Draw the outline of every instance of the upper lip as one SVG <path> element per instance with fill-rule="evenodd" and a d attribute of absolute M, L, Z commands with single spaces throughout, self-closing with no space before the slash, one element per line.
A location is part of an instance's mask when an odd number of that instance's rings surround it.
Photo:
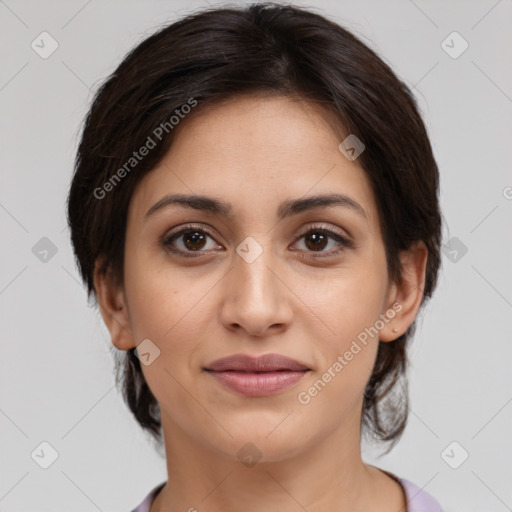
<path fill-rule="evenodd" d="M 228 371 L 267 372 L 284 370 L 293 371 L 300 371 L 309 370 L 309 368 L 297 361 L 280 354 L 266 354 L 259 356 L 252 356 L 244 354 L 238 354 L 226 357 L 216 360 L 204 368 L 211 371 Z"/>

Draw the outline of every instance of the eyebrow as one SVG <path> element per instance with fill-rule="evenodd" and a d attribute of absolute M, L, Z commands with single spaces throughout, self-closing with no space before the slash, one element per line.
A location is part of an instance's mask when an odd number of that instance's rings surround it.
<path fill-rule="evenodd" d="M 312 209 L 323 208 L 331 206 L 341 206 L 350 209 L 364 218 L 367 219 L 365 212 L 361 205 L 346 195 L 334 193 L 326 195 L 319 195 L 285 201 L 280 204 L 277 214 L 279 219 L 283 219 Z M 234 220 L 233 210 L 231 204 L 215 198 L 201 195 L 171 194 L 165 196 L 157 202 L 149 209 L 145 215 L 146 219 L 156 212 L 166 207 L 173 205 L 204 211 L 219 215 L 231 220 Z"/>

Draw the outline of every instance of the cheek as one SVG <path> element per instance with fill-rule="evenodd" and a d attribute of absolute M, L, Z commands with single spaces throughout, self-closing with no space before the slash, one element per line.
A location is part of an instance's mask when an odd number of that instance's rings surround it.
<path fill-rule="evenodd" d="M 165 404 L 163 408 L 175 410 L 188 411 L 190 404 L 190 397 L 181 386 L 190 379 L 191 372 L 198 371 L 194 366 L 198 360 L 196 356 L 198 342 L 201 338 L 198 333 L 203 329 L 198 320 L 207 316 L 201 298 L 208 291 L 200 286 L 190 286 L 190 279 L 170 272 L 166 276 L 148 271 L 132 280 L 130 307 L 131 328 L 137 343 L 145 339 L 151 339 L 159 349 L 159 356 L 149 365 L 141 365 L 142 372 L 149 387 L 160 404 Z"/>
<path fill-rule="evenodd" d="M 338 346 L 357 336 L 361 331 L 375 324 L 382 310 L 386 292 L 386 285 L 385 274 L 380 273 L 376 264 L 373 269 L 370 265 L 356 269 L 352 269 L 317 285 L 316 292 L 311 294 L 312 299 L 311 308 L 316 310 L 330 328 Z"/>
<path fill-rule="evenodd" d="M 171 267 L 166 259 L 166 253 L 161 249 L 140 248 L 132 244 L 132 249 L 126 253 L 125 268 L 125 286 L 129 306 L 131 327 L 137 344 L 141 340 L 147 338 L 162 342 L 166 337 L 171 335 L 181 319 L 185 319 L 187 312 L 193 308 L 193 304 L 199 300 L 196 296 L 201 291 L 192 284 L 186 272 Z"/>
<path fill-rule="evenodd" d="M 200 343 L 210 331 L 209 326 L 215 316 L 212 310 L 211 298 L 215 293 L 215 287 L 219 279 L 217 275 L 204 274 L 200 276 L 197 272 L 174 268 L 167 264 L 167 268 L 150 265 L 136 267 L 132 265 L 126 286 L 129 303 L 131 328 L 137 344 L 146 339 L 152 340 L 161 352 L 154 369 L 151 365 L 143 369 L 149 374 L 155 374 L 157 368 L 164 367 L 178 377 L 197 370 L 200 359 L 198 353 Z"/>
<path fill-rule="evenodd" d="M 316 295 L 314 309 L 329 328 L 330 335 L 316 341 L 317 348 L 322 360 L 319 369 L 320 378 L 328 383 L 332 393 L 346 393 L 350 388 L 355 393 L 348 393 L 347 400 L 359 390 L 363 392 L 372 371 L 376 356 L 379 340 L 380 315 L 385 293 L 385 282 L 377 264 L 374 268 L 366 267 L 360 272 L 351 272 L 337 279 L 332 279 L 328 287 L 321 286 L 316 290 L 320 292 Z"/>
<path fill-rule="evenodd" d="M 318 303 L 318 313 L 329 327 L 330 334 L 322 338 L 315 337 L 313 332 L 309 333 L 310 339 L 315 340 L 316 352 L 320 358 L 315 373 L 305 386 L 301 386 L 297 393 L 297 400 L 305 415 L 321 418 L 325 429 L 334 428 L 360 407 L 365 389 L 372 372 L 376 357 L 379 341 L 378 331 L 375 326 L 381 312 L 382 298 L 382 283 L 376 279 L 368 279 L 365 286 L 361 286 L 360 279 L 338 279 L 336 287 L 332 284 L 323 300 L 324 308 Z"/>

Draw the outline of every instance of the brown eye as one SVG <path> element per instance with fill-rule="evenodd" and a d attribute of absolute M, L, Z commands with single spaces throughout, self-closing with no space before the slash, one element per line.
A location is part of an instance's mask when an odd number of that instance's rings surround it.
<path fill-rule="evenodd" d="M 331 230 L 321 227 L 314 227 L 311 228 L 300 236 L 300 240 L 304 240 L 305 252 L 316 253 L 320 254 L 317 256 L 312 254 L 311 258 L 320 257 L 334 256 L 348 248 L 352 247 L 351 243 L 342 235 Z M 329 244 L 331 240 L 335 241 L 334 248 L 335 249 L 326 251 L 325 249 Z"/>
<path fill-rule="evenodd" d="M 214 243 L 212 235 L 202 228 L 194 226 L 187 226 L 178 231 L 165 236 L 161 242 L 166 249 L 180 256 L 189 257 L 198 257 L 209 253 L 208 249 L 223 248 Z M 352 243 L 340 234 L 323 227 L 313 227 L 301 235 L 299 239 L 304 241 L 305 248 L 299 251 L 305 252 L 307 257 L 313 258 L 335 256 L 346 249 L 352 247 Z M 330 250 L 325 250 L 332 241 L 334 241 L 334 248 Z M 212 240 L 211 246 L 208 247 L 209 238 Z"/>
<path fill-rule="evenodd" d="M 192 250 L 199 250 L 204 248 L 206 238 L 204 234 L 196 230 L 192 231 L 183 232 L 181 236 L 183 237 L 183 244 L 187 249 Z"/>
<path fill-rule="evenodd" d="M 190 226 L 166 236 L 162 240 L 162 245 L 168 250 L 183 256 L 201 256 L 208 249 L 214 249 L 219 247 L 217 244 L 213 243 L 208 248 L 208 239 L 214 240 L 208 232 L 203 229 L 192 226 Z"/>
<path fill-rule="evenodd" d="M 305 237 L 305 243 L 308 249 L 315 251 L 320 250 L 320 251 L 324 249 L 328 243 L 329 237 L 323 233 L 320 233 L 316 231 L 310 231 Z"/>

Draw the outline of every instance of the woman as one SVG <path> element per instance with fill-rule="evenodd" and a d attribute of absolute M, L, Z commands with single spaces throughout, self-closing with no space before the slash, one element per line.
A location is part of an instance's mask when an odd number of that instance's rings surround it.
<path fill-rule="evenodd" d="M 98 91 L 84 125 L 68 200 L 68 219 L 81 276 L 96 300 L 115 347 L 123 354 L 118 369 L 126 402 L 139 424 L 165 446 L 168 480 L 152 490 L 134 512 L 241 510 L 248 511 L 440 511 L 439 503 L 412 482 L 362 462 L 360 446 L 363 432 L 393 446 L 401 436 L 407 421 L 406 353 L 420 308 L 433 292 L 438 271 L 441 222 L 438 200 L 438 171 L 424 125 L 410 91 L 375 53 L 342 27 L 306 9 L 270 4 L 256 4 L 245 8 L 204 10 L 165 27 L 136 46 Z"/>

